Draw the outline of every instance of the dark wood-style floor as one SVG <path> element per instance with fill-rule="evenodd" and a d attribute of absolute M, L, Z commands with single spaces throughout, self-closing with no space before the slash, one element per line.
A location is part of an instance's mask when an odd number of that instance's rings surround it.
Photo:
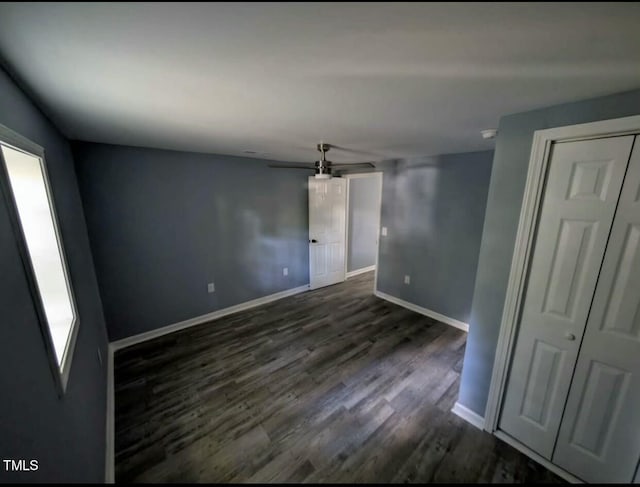
<path fill-rule="evenodd" d="M 466 337 L 465 333 L 372 296 L 373 273 L 367 273 L 340 284 L 288 298 L 134 346 L 115 354 L 115 465 L 117 482 L 559 482 L 556 476 L 488 433 L 480 431 L 449 412 L 457 397 Z"/>

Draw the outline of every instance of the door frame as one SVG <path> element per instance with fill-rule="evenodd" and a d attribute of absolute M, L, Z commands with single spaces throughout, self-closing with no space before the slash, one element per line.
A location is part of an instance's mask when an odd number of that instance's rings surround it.
<path fill-rule="evenodd" d="M 485 415 L 484 429 L 492 433 L 498 430 L 499 415 L 504 397 L 510 364 L 516 341 L 516 330 L 523 303 L 525 287 L 527 283 L 532 250 L 535 242 L 535 234 L 549 162 L 550 150 L 553 143 L 575 141 L 640 133 L 640 115 L 621 118 L 540 130 L 534 132 L 526 182 L 504 305 Z"/>
<path fill-rule="evenodd" d="M 383 172 L 379 171 L 369 172 L 350 174 L 345 174 L 340 176 L 346 180 L 346 214 L 345 223 L 346 227 L 345 250 L 345 275 L 347 280 L 350 277 L 348 271 L 349 228 L 350 186 L 351 179 L 371 177 L 377 177 L 378 183 L 377 220 L 376 253 L 375 270 L 375 275 L 374 282 L 377 282 L 378 257 L 380 240 L 381 211 L 382 207 L 382 194 Z"/>

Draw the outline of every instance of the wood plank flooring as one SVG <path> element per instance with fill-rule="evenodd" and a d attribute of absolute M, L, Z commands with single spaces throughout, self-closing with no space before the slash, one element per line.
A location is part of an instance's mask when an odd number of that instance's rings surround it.
<path fill-rule="evenodd" d="M 117 482 L 560 482 L 559 478 L 493 436 L 476 429 L 450 412 L 457 397 L 466 333 L 372 296 L 373 273 L 366 273 L 341 284 L 287 298 L 122 350 L 115 355 L 115 465 Z"/>

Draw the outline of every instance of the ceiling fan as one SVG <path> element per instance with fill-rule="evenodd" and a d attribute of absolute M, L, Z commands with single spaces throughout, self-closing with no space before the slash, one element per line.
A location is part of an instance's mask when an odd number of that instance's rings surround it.
<path fill-rule="evenodd" d="M 341 163 L 335 164 L 326 159 L 326 152 L 330 150 L 333 147 L 338 148 L 327 143 L 321 143 L 317 144 L 317 149 L 321 154 L 321 158 L 314 163 L 286 164 L 269 164 L 269 167 L 274 168 L 301 169 L 314 170 L 316 179 L 328 179 L 332 177 L 332 169 L 340 170 L 369 167 L 376 167 L 372 162 Z"/>

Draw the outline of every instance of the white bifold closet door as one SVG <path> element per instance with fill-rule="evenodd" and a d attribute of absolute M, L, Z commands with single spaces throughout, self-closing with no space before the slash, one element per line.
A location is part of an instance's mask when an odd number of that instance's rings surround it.
<path fill-rule="evenodd" d="M 573 378 L 553 458 L 553 462 L 589 482 L 629 482 L 633 479 L 640 454 L 640 137 L 637 137 L 618 205 Z"/>
<path fill-rule="evenodd" d="M 634 135 L 583 141 L 557 143 L 552 147 L 525 296 L 523 303 L 517 340 L 498 427 L 544 457 L 551 460 L 590 308 L 633 143 Z"/>

